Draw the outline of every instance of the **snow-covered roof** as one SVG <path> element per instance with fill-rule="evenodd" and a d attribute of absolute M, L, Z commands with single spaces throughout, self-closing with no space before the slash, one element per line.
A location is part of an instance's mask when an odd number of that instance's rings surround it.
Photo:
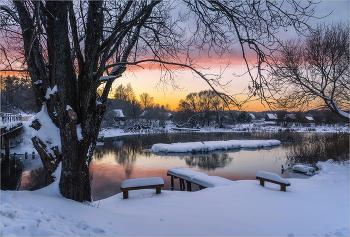
<path fill-rule="evenodd" d="M 124 115 L 122 110 L 120 109 L 115 109 L 114 112 L 115 112 L 115 116 L 118 117 L 125 117 L 125 115 Z"/>
<path fill-rule="evenodd" d="M 277 121 L 278 118 L 276 114 L 269 114 L 269 113 L 265 116 L 268 116 L 269 119 L 276 119 Z"/>
<path fill-rule="evenodd" d="M 142 117 L 143 117 L 147 115 L 148 111 L 144 110 L 146 111 L 142 111 L 144 112 L 139 116 Z"/>
<path fill-rule="evenodd" d="M 313 117 L 307 116 L 305 118 L 310 121 L 313 121 L 314 120 Z"/>
<path fill-rule="evenodd" d="M 255 116 L 251 113 L 248 114 L 250 115 L 252 119 L 255 119 Z"/>

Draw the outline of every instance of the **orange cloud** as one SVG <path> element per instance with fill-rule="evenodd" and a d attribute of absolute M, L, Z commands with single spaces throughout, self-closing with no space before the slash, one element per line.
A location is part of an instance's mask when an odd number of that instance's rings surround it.
<path fill-rule="evenodd" d="M 230 53 L 226 53 L 220 57 L 214 53 L 203 52 L 199 53 L 191 53 L 188 58 L 186 55 L 181 55 L 178 61 L 174 62 L 179 63 L 190 65 L 189 60 L 191 61 L 194 68 L 198 70 L 202 68 L 213 68 L 224 67 L 229 64 L 231 66 L 245 65 L 245 61 L 242 55 L 242 51 L 237 50 L 229 54 Z M 191 70 L 185 67 L 183 68 L 180 66 L 168 64 L 161 65 L 160 63 L 156 62 L 144 62 L 137 65 L 127 65 L 128 69 L 135 72 L 137 71 L 141 71 L 145 69 L 154 70 L 165 70 L 166 68 L 172 70 L 184 69 L 185 70 Z M 246 57 L 248 64 L 256 62 L 256 55 L 250 51 L 246 51 Z M 146 59 L 152 59 L 152 54 L 143 58 L 138 60 L 138 61 Z M 110 62 L 111 65 L 114 62 Z M 172 60 L 168 62 L 173 62 Z"/>

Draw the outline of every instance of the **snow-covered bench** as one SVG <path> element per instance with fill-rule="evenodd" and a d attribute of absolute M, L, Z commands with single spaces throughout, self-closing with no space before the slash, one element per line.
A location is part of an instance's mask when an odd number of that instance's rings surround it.
<path fill-rule="evenodd" d="M 175 179 L 179 178 L 180 182 L 180 189 L 182 192 L 185 188 L 184 181 L 185 179 L 187 183 L 187 190 L 189 191 L 193 190 L 191 188 L 191 182 L 194 177 L 200 175 L 204 176 L 208 176 L 206 173 L 200 172 L 185 168 L 177 167 L 175 168 L 169 169 L 167 172 L 167 176 L 171 176 L 171 190 L 175 189 L 174 188 L 174 179 Z M 202 186 L 200 186 L 200 189 L 205 188 Z"/>
<path fill-rule="evenodd" d="M 195 176 L 192 180 L 192 182 L 201 186 L 209 188 L 220 186 L 225 186 L 232 185 L 234 182 L 230 180 L 217 176 Z"/>
<path fill-rule="evenodd" d="M 123 199 L 127 199 L 128 197 L 128 191 L 133 190 L 145 189 L 149 189 L 156 188 L 156 194 L 160 194 L 161 192 L 161 187 L 164 187 L 164 181 L 162 178 L 158 177 L 151 177 L 153 178 L 148 178 L 132 179 L 126 180 L 122 182 L 121 187 L 121 191 L 123 191 Z"/>
<path fill-rule="evenodd" d="M 173 191 L 174 187 L 174 178 L 179 178 L 180 180 L 180 189 L 181 191 L 185 190 L 184 180 L 186 180 L 187 186 L 187 191 L 192 191 L 191 183 L 198 185 L 200 189 L 221 186 L 227 186 L 233 184 L 233 181 L 217 176 L 209 176 L 205 173 L 191 170 L 191 169 L 176 167 L 178 168 L 173 168 L 168 170 L 167 175 L 172 177 L 171 178 L 171 188 Z"/>
<path fill-rule="evenodd" d="M 263 186 L 265 181 L 277 184 L 281 185 L 280 186 L 280 191 L 286 191 L 286 186 L 290 186 L 290 182 L 287 180 L 281 177 L 277 174 L 263 171 L 259 171 L 256 177 L 256 179 L 260 180 L 260 185 Z"/>

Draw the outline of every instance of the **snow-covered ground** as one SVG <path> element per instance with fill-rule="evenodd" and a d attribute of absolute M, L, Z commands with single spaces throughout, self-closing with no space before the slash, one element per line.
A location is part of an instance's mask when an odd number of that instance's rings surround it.
<path fill-rule="evenodd" d="M 339 236 L 349 236 L 349 163 L 342 165 L 336 164 L 329 161 L 317 164 L 323 169 L 309 179 L 288 179 L 291 183 L 286 192 L 279 191 L 279 186 L 268 182 L 262 187 L 257 180 L 250 180 L 234 181 L 232 185 L 209 188 L 195 192 L 169 191 L 165 190 L 160 194 L 155 195 L 155 190 L 138 190 L 129 192 L 129 199 L 122 199 L 122 192 L 109 198 L 92 203 L 78 203 L 64 198 L 59 194 L 57 181 L 45 188 L 35 191 L 1 191 L 1 236 L 24 236 L 35 235 L 46 236 L 79 235 L 115 236 L 120 235 L 140 235 L 157 236 L 161 235 L 240 236 Z"/>
<path fill-rule="evenodd" d="M 287 192 L 279 192 L 279 186 L 271 183 L 265 183 L 265 187 L 259 186 L 259 181 L 249 180 L 233 181 L 233 185 L 210 188 L 195 192 L 184 192 L 163 190 L 160 195 L 156 195 L 154 190 L 144 190 L 130 191 L 129 199 L 123 200 L 122 193 L 113 196 L 96 202 L 82 204 L 63 198 L 59 193 L 57 181 L 45 188 L 35 191 L 1 191 L 1 236 L 20 236 L 37 235 L 41 236 L 84 235 L 110 236 L 123 235 L 223 235 L 234 236 L 238 235 L 253 236 L 299 236 L 322 235 L 349 236 L 349 163 L 341 165 L 330 162 L 318 163 L 323 169 L 309 179 L 288 179 L 292 185 L 287 188 Z M 24 161 L 27 168 L 31 165 L 36 168 L 41 163 L 38 157 L 32 162 L 30 153 L 35 150 L 30 140 L 33 135 L 34 130 L 28 127 L 32 120 L 23 121 L 24 132 L 22 136 L 23 142 L 11 151 L 20 154 L 29 153 L 29 159 Z M 227 129 L 203 128 L 198 132 L 277 132 L 281 129 L 288 129 L 268 124 L 256 124 L 252 123 L 233 126 Z M 349 128 L 345 126 L 320 126 L 316 127 L 289 127 L 296 132 L 348 132 Z M 136 133 L 126 133 L 121 129 L 111 129 L 102 131 L 105 137 L 120 136 Z M 168 125 L 163 132 L 179 132 L 171 130 L 172 125 Z M 153 131 L 141 131 L 141 133 L 148 133 Z"/>
<path fill-rule="evenodd" d="M 223 130 L 223 131 L 244 132 L 311 132 L 324 133 L 349 132 L 349 124 L 324 125 L 309 124 L 306 126 L 298 126 L 294 123 L 290 123 L 287 127 L 279 126 L 275 125 L 275 122 L 261 122 L 255 122 L 243 124 L 238 124 L 229 126 L 225 129 L 218 129 L 209 127 L 200 130 L 204 131 L 213 132 Z"/>

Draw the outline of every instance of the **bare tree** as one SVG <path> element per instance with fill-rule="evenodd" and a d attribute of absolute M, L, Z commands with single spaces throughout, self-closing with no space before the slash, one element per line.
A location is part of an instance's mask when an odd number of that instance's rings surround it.
<path fill-rule="evenodd" d="M 216 114 L 216 120 L 220 127 L 222 124 L 221 118 L 223 114 L 222 113 L 227 107 L 224 100 L 214 91 L 210 90 L 205 90 L 198 93 L 195 92 L 188 94 L 184 100 L 180 100 L 178 107 L 178 111 L 183 112 L 181 113 L 186 113 L 188 117 L 192 116 L 193 114 L 197 114 L 197 118 L 201 119 L 202 127 L 206 121 L 208 126 L 209 126 L 211 119 L 212 115 Z"/>
<path fill-rule="evenodd" d="M 287 42 L 285 46 L 278 56 L 272 69 L 269 89 L 274 93 L 278 93 L 277 100 L 279 106 L 289 108 L 308 107 L 327 108 L 341 117 L 349 119 L 349 95 L 350 91 L 349 56 L 349 25 L 340 23 L 333 23 L 329 25 L 319 25 L 308 37 L 301 41 L 292 40 Z"/>
<path fill-rule="evenodd" d="M 62 160 L 62 168 L 59 185 L 61 193 L 64 197 L 78 201 L 91 201 L 91 193 L 89 168 L 103 116 L 106 109 L 106 101 L 114 81 L 123 75 L 128 65 L 139 65 L 143 63 L 158 65 L 163 73 L 160 81 L 174 86 L 174 67 L 191 69 L 195 75 L 206 81 L 211 89 L 217 92 L 221 98 L 239 106 L 236 99 L 216 89 L 226 85 L 220 83 L 221 74 L 212 76 L 203 73 L 191 56 L 191 50 L 213 52 L 221 56 L 227 53 L 233 53 L 232 45 L 236 43 L 241 46 L 241 51 L 249 72 L 250 66 L 247 59 L 247 50 L 251 49 L 257 57 L 258 74 L 256 78 L 250 73 L 254 90 L 260 90 L 260 68 L 268 55 L 265 51 L 272 52 L 279 42 L 275 35 L 278 29 L 293 26 L 299 33 L 308 28 L 306 22 L 313 14 L 313 2 L 247 1 L 182 1 L 189 10 L 187 15 L 171 17 L 173 5 L 177 2 L 147 1 L 14 1 L 5 5 L 1 5 L 2 17 L 1 35 L 7 40 L 1 42 L 2 70 L 23 70 L 29 73 L 35 93 L 38 106 L 42 106 L 42 113 L 47 113 L 53 123 L 59 130 L 59 144 L 52 144 L 51 140 L 43 140 L 36 136 L 32 140 L 41 157 L 44 166 L 52 173 Z M 186 42 L 186 32 L 177 23 L 193 17 L 196 29 L 190 33 L 190 41 Z M 17 55 L 10 55 L 6 48 L 15 43 L 19 46 Z M 46 124 L 42 124 L 39 119 L 32 125 L 36 130 L 45 129 Z M 103 88 L 102 95 L 99 88 Z"/>
<path fill-rule="evenodd" d="M 141 93 L 139 97 L 140 97 L 140 101 L 141 109 L 145 110 L 146 108 L 151 107 L 154 105 L 154 99 L 150 94 L 146 93 Z"/>

